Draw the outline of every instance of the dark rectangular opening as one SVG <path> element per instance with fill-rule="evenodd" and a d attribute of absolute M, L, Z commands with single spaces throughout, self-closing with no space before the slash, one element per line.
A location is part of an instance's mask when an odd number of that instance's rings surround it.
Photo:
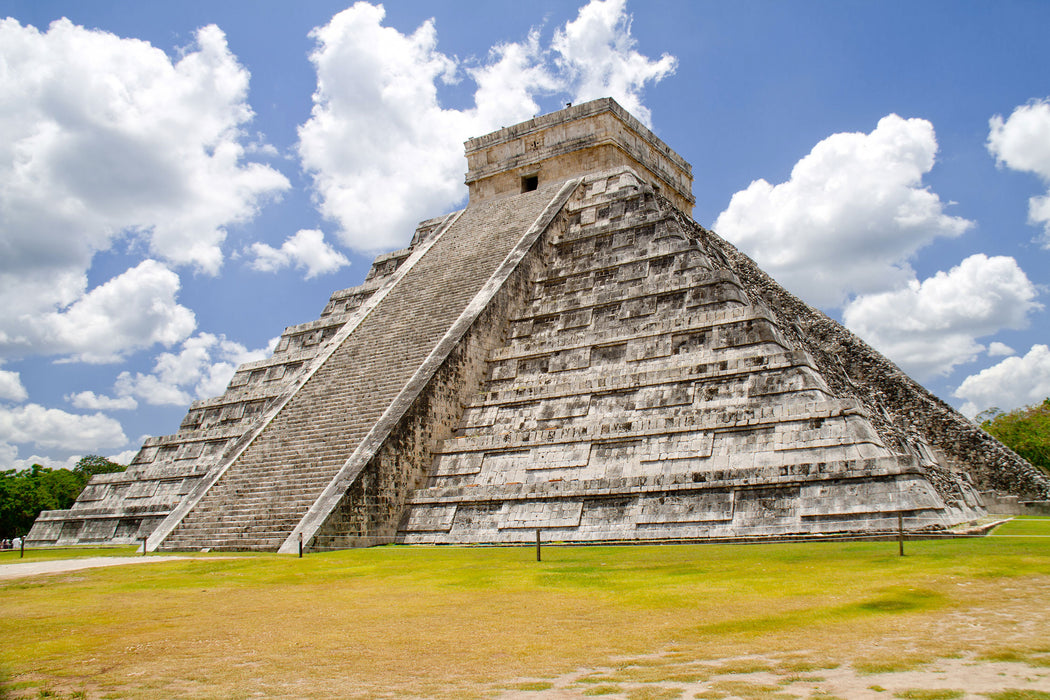
<path fill-rule="evenodd" d="M 522 192 L 528 192 L 537 190 L 538 186 L 538 175 L 522 176 Z"/>

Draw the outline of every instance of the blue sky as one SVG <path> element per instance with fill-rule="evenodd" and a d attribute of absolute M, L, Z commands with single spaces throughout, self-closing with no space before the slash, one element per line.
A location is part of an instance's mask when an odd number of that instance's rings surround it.
<path fill-rule="evenodd" d="M 849 326 L 942 398 L 967 412 L 1032 404 L 1050 394 L 1048 311 L 1050 270 L 1050 4 L 1039 2 L 723 2 L 592 0 L 588 2 L 391 2 L 387 6 L 330 2 L 32 2 L 0 2 L 0 155 L 0 467 L 65 464 L 88 452 L 129 459 L 144 436 L 174 432 L 190 400 L 219 394 L 238 363 L 260 357 L 285 326 L 316 319 L 331 292 L 361 282 L 375 253 L 407 244 L 416 222 L 464 206 L 462 140 L 573 102 L 611 94 L 694 165 L 695 219 L 744 249 L 785 286 Z"/>

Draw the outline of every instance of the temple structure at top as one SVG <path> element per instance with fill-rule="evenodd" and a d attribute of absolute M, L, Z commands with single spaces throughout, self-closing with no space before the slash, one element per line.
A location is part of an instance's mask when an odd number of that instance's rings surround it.
<path fill-rule="evenodd" d="M 842 326 L 787 292 L 730 244 L 693 221 L 691 166 L 611 99 L 581 104 L 467 141 L 467 208 L 420 223 L 409 247 L 377 257 L 363 284 L 335 292 L 317 319 L 286 328 L 271 358 L 239 366 L 223 395 L 193 403 L 176 433 L 148 439 L 125 474 L 96 475 L 70 510 L 43 512 L 28 537 L 29 545 L 147 542 L 147 549 L 318 550 L 386 543 L 506 543 L 534 541 L 538 529 L 546 540 L 637 542 L 878 534 L 896 530 L 899 516 L 910 530 L 945 530 L 984 514 L 980 491 L 1046 499 L 1050 480 L 931 394 Z"/>
<path fill-rule="evenodd" d="M 653 189 L 654 193 L 665 197 L 682 212 L 691 215 L 695 199 L 692 193 L 692 166 L 610 98 L 604 98 L 546 115 L 467 141 L 465 145 L 468 170 L 466 178 L 471 203 L 479 202 L 492 197 L 531 191 L 541 182 L 563 181 L 584 173 L 629 168 Z"/>

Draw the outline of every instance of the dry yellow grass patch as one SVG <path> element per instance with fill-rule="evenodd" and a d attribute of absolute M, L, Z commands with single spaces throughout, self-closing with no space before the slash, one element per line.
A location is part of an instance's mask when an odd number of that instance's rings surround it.
<path fill-rule="evenodd" d="M 539 564 L 529 548 L 380 548 L 296 557 L 269 555 L 193 560 L 93 570 L 0 583 L 0 645 L 2 664 L 17 695 L 36 697 L 42 687 L 61 696 L 151 698 L 190 697 L 489 697 L 504 691 L 543 693 L 518 686 L 588 668 L 609 668 L 574 686 L 580 691 L 671 692 L 659 684 L 696 682 L 722 670 L 717 659 L 779 654 L 779 661 L 738 661 L 740 674 L 762 670 L 786 676 L 848 664 L 914 664 L 957 654 L 1009 654 L 1038 663 L 1047 658 L 1050 635 L 1050 546 L 1035 538 L 909 543 L 909 557 L 897 558 L 894 543 L 547 548 Z"/>

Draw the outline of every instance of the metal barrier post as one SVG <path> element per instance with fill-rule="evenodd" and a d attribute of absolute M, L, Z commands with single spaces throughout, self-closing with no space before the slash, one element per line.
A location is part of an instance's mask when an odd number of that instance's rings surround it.
<path fill-rule="evenodd" d="M 903 517 L 899 511 L 898 516 L 898 529 L 899 551 L 899 556 L 904 557 L 904 540 Z"/>
<path fill-rule="evenodd" d="M 537 562 L 541 562 L 541 537 L 540 530 L 538 527 L 536 530 L 536 558 Z"/>

